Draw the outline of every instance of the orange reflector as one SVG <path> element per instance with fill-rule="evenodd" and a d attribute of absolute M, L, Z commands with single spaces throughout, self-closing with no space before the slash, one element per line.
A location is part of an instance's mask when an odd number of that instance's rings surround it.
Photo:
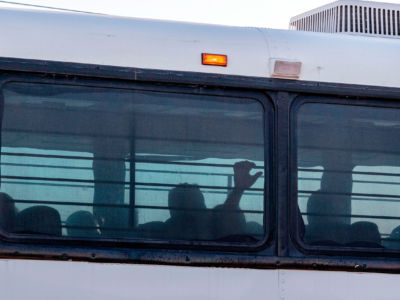
<path fill-rule="evenodd" d="M 202 64 L 205 65 L 226 66 L 225 67 L 227 66 L 227 55 L 214 54 L 202 53 Z"/>
<path fill-rule="evenodd" d="M 275 60 L 274 65 L 272 76 L 273 77 L 283 78 L 298 79 L 300 76 L 301 68 L 302 64 L 301 62 L 287 61 L 279 60 Z"/>

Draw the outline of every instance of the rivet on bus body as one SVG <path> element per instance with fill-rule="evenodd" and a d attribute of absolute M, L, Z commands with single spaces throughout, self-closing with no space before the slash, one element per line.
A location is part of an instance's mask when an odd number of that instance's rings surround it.
<path fill-rule="evenodd" d="M 277 78 L 292 79 L 298 79 L 300 76 L 301 71 L 302 63 L 298 61 L 292 61 L 280 59 L 270 59 L 270 68 L 272 68 L 271 73 L 271 77 Z"/>

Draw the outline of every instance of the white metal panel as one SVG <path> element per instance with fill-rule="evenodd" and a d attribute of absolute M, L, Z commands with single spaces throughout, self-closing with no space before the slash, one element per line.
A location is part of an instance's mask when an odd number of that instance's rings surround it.
<path fill-rule="evenodd" d="M 125 300 L 129 299 L 152 300 L 225 300 L 238 300 L 249 299 L 256 300 L 279 300 L 278 279 L 278 271 L 222 268 L 206 268 L 121 264 L 110 264 L 74 262 L 37 261 L 31 260 L 0 260 L 0 281 L 1 299 L 14 300 L 28 299 L 33 300 L 53 299 L 62 300 L 80 299 L 91 300 Z"/>
<path fill-rule="evenodd" d="M 397 300 L 400 298 L 398 290 L 399 275 L 387 274 L 366 273 L 346 272 L 318 271 L 308 271 L 282 270 L 279 272 L 280 282 L 281 299 L 288 300 L 298 300 L 302 299 L 313 300 L 355 300 L 359 299 L 366 300 Z"/>
<path fill-rule="evenodd" d="M 345 27 L 344 31 L 349 32 L 350 32 L 351 21 L 350 20 L 350 5 L 346 5 L 344 6 L 345 12 L 345 18 L 347 15 L 347 27 Z"/>
<path fill-rule="evenodd" d="M 397 74 L 400 67 L 400 44 L 397 39 L 387 39 L 370 37 L 337 35 L 322 33 L 234 27 L 123 18 L 77 14 L 15 10 L 0 10 L 0 26 L 7 29 L 0 33 L 0 57 L 8 57 L 118 66 L 155 69 L 226 74 L 261 77 L 271 77 L 269 62 L 274 59 L 302 62 L 301 80 L 395 87 L 400 87 L 400 78 Z M 201 64 L 201 52 L 228 54 L 228 67 L 205 66 Z M 311 16 L 308 21 L 316 26 L 316 20 Z"/>
<path fill-rule="evenodd" d="M 122 264 L 111 264 L 76 262 L 39 261 L 29 260 L 8 260 L 2 259 L 0 263 L 0 286 L 2 299 L 13 300 L 27 299 L 34 300 L 50 299 L 65 300 L 75 299 L 96 300 L 121 300 L 129 299 L 152 300 L 156 299 L 175 300 L 240 300 L 244 299 L 261 300 L 297 300 L 301 299 L 314 300 L 352 300 L 356 299 L 371 300 L 395 300 L 399 299 L 398 293 L 394 292 L 398 286 L 399 275 L 389 274 L 324 271 L 282 270 L 262 270 L 219 268 L 167 266 Z"/>
<path fill-rule="evenodd" d="M 14 10 L 0 10 L 0 28 L 4 28 L 0 34 L 0 56 L 56 61 L 61 61 L 143 68 L 187 71 L 255 76 L 265 76 L 268 70 L 267 59 L 267 48 L 266 43 L 259 31 L 254 28 L 245 28 L 138 19 L 80 14 Z M 201 52 L 228 54 L 228 67 L 205 66 L 201 64 Z"/>
<path fill-rule="evenodd" d="M 396 76 L 400 68 L 400 44 L 398 40 L 356 36 L 342 35 L 333 35 L 320 33 L 300 32 L 277 30 L 263 30 L 270 47 L 270 54 L 272 58 L 298 61 L 302 63 L 302 68 L 300 76 L 300 80 L 354 84 L 367 85 L 400 87 L 400 76 Z"/>

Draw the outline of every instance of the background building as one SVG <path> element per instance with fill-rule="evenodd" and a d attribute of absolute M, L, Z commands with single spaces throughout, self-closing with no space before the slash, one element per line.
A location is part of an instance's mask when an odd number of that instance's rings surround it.
<path fill-rule="evenodd" d="M 354 0 L 340 0 L 304 13 L 291 18 L 290 23 L 290 29 L 295 30 L 335 33 L 344 33 L 364 35 L 375 35 L 391 37 L 400 37 L 400 4 L 385 3 Z"/>

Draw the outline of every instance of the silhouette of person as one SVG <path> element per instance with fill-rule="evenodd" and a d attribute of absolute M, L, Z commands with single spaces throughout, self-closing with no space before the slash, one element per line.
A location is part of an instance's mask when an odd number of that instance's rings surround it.
<path fill-rule="evenodd" d="M 217 206 L 213 209 L 207 210 L 203 195 L 198 186 L 185 183 L 177 186 L 169 192 L 168 202 L 170 210 L 171 217 L 165 222 L 166 226 L 167 237 L 177 239 L 189 239 L 193 240 L 200 239 L 215 239 L 224 236 L 246 234 L 246 220 L 244 215 L 239 206 L 241 198 L 245 190 L 251 187 L 262 174 L 260 171 L 251 176 L 250 171 L 257 165 L 248 161 L 242 161 L 234 164 L 234 187 L 223 204 Z"/>
<path fill-rule="evenodd" d="M 214 208 L 214 230 L 217 238 L 232 235 L 246 234 L 246 220 L 244 215 L 239 206 L 241 198 L 245 190 L 249 189 L 257 180 L 262 174 L 262 172 L 258 172 L 253 175 L 249 173 L 256 165 L 252 162 L 246 161 L 242 161 L 234 164 L 234 187 L 223 204 L 219 205 Z"/>
<path fill-rule="evenodd" d="M 206 207 L 203 195 L 198 186 L 185 183 L 179 185 L 171 190 L 168 197 L 168 202 L 171 217 L 165 222 L 167 237 L 175 239 L 202 239 L 207 238 L 207 231 L 208 215 L 206 211 Z"/>

